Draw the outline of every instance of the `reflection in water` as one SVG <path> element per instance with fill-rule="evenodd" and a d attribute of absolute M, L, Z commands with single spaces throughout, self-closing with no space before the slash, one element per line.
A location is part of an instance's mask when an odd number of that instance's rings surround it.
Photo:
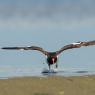
<path fill-rule="evenodd" d="M 21 68 L 11 69 L 7 68 L 6 70 L 2 69 L 0 69 L 0 79 L 6 79 L 14 77 L 28 77 L 26 76 L 31 77 L 32 76 L 41 77 L 56 76 L 61 76 L 65 77 L 74 76 L 82 76 L 91 75 L 95 75 L 95 71 L 90 71 L 86 69 L 87 70 L 81 69 L 73 69 L 75 68 L 71 69 L 59 69 L 55 71 L 57 72 L 51 72 L 53 71 L 49 72 L 43 72 L 45 73 L 41 72 L 44 71 L 40 68 L 41 69 L 37 68 L 25 67 L 26 68 Z"/>
<path fill-rule="evenodd" d="M 64 77 L 71 76 L 81 76 L 88 75 L 92 73 L 93 74 L 92 72 L 86 71 L 70 71 L 60 70 L 57 72 L 42 72 L 42 75 L 49 76 L 66 76 Z"/>
<path fill-rule="evenodd" d="M 56 72 L 45 72 L 43 73 L 42 71 L 42 75 L 45 76 L 62 76 L 66 77 L 73 76 L 82 76 L 91 75 L 95 75 L 95 71 L 91 71 L 81 70 L 76 71 L 78 70 L 59 70 Z"/>
<path fill-rule="evenodd" d="M 88 73 L 88 71 L 76 71 L 76 73 Z"/>

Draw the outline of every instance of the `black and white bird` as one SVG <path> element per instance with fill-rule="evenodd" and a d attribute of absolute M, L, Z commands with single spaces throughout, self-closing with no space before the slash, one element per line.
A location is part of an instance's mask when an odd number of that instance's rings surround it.
<path fill-rule="evenodd" d="M 57 51 L 53 52 L 50 52 L 46 51 L 42 48 L 37 46 L 33 46 L 21 47 L 3 47 L 0 49 L 7 50 L 35 50 L 39 51 L 45 55 L 46 56 L 46 60 L 50 71 L 50 69 L 51 65 L 55 64 L 57 69 L 58 65 L 58 62 L 57 64 L 59 54 L 66 50 L 75 48 L 79 48 L 83 46 L 86 46 L 95 45 L 95 40 L 93 41 L 80 42 L 76 42 L 71 44 L 66 45 Z"/>

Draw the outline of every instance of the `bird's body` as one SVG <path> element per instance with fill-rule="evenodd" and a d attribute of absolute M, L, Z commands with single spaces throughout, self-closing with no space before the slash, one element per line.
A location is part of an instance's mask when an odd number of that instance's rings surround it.
<path fill-rule="evenodd" d="M 57 67 L 57 63 L 58 59 L 56 53 L 57 52 L 49 52 L 47 58 L 47 63 L 49 67 L 50 70 L 50 66 L 56 63 L 56 67 Z"/>
<path fill-rule="evenodd" d="M 0 49 L 7 50 L 36 50 L 42 52 L 46 57 L 47 63 L 49 67 L 50 70 L 50 66 L 54 64 L 56 64 L 56 69 L 58 66 L 58 64 L 57 63 L 59 54 L 66 50 L 75 48 L 79 48 L 83 46 L 86 46 L 95 45 L 95 40 L 93 41 L 81 42 L 77 42 L 67 45 L 66 45 L 57 51 L 53 52 L 50 52 L 46 51 L 42 48 L 37 46 L 33 46 L 21 47 L 3 47 Z"/>

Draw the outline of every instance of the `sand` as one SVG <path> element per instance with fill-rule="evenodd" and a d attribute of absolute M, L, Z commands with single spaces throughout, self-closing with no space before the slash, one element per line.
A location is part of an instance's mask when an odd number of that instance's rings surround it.
<path fill-rule="evenodd" d="M 95 95 L 95 76 L 83 76 L 79 77 L 49 77 L 45 78 L 39 77 L 27 77 L 17 78 L 13 78 L 5 80 L 0 80 L 0 95 Z"/>

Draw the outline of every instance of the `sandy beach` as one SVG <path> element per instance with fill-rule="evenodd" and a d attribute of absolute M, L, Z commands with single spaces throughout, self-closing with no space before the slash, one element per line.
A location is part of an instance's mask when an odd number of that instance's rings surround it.
<path fill-rule="evenodd" d="M 83 76 L 79 77 L 44 77 L 46 78 L 40 77 L 30 77 L 14 78 L 4 80 L 0 80 L 0 95 L 95 95 L 95 76 Z"/>

